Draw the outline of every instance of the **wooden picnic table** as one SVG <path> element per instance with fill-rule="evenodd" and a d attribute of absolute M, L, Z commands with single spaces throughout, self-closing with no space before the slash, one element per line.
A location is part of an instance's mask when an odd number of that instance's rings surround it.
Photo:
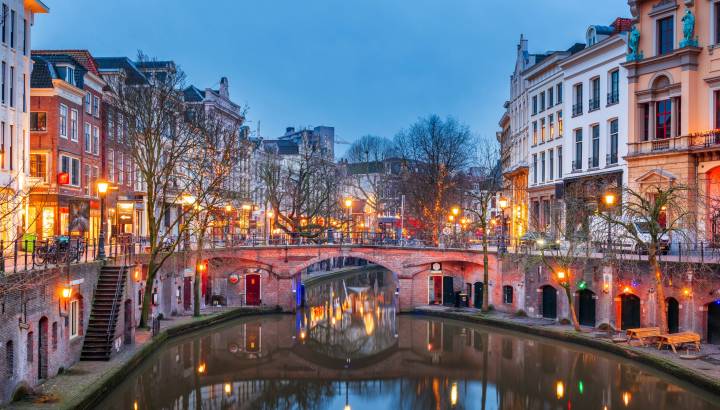
<path fill-rule="evenodd" d="M 633 339 L 637 339 L 641 343 L 642 347 L 646 345 L 647 339 L 652 339 L 656 338 L 660 336 L 660 331 L 659 327 L 652 327 L 648 328 L 639 328 L 627 329 L 628 343 L 630 343 Z"/>
<path fill-rule="evenodd" d="M 680 347 L 684 344 L 688 343 L 693 344 L 698 351 L 700 351 L 700 343 L 701 337 L 699 334 L 692 332 L 684 332 L 680 333 L 658 335 L 658 349 L 660 349 L 665 345 L 669 345 L 672 349 L 674 353 L 677 353 L 676 346 Z"/>

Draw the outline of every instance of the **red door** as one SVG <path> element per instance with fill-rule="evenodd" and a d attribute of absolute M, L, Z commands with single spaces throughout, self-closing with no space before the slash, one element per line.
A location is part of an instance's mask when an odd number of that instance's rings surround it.
<path fill-rule="evenodd" d="M 260 305 L 260 274 L 247 274 L 246 277 L 246 305 Z"/>

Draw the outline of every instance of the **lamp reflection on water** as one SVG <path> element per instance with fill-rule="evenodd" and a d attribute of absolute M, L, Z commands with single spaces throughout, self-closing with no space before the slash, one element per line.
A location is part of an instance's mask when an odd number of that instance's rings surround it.
<path fill-rule="evenodd" d="M 457 383 L 453 381 L 451 388 L 450 401 L 451 399 L 451 405 L 454 406 L 457 404 L 458 396 L 458 390 Z"/>

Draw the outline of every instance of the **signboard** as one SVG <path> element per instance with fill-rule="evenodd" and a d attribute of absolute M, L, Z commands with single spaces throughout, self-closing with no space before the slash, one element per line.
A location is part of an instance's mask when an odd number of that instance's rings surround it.
<path fill-rule="evenodd" d="M 59 172 L 57 176 L 57 181 L 58 185 L 68 185 L 70 182 L 70 178 L 69 173 L 65 172 Z"/>

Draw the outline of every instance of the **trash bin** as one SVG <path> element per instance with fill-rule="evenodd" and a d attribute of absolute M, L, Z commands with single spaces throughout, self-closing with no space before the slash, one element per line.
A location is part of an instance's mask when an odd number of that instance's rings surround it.
<path fill-rule="evenodd" d="M 469 307 L 469 301 L 468 294 L 464 293 L 460 293 L 459 296 L 460 302 L 460 306 L 463 307 Z"/>
<path fill-rule="evenodd" d="M 37 238 L 37 235 L 33 233 L 27 233 L 23 235 L 21 245 L 21 249 L 24 251 L 29 252 L 33 252 L 34 250 L 34 245 Z"/>

